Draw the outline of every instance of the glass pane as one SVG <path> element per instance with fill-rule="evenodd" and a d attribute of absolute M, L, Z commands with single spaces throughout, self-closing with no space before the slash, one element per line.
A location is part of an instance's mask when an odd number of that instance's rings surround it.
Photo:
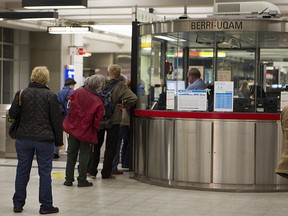
<path fill-rule="evenodd" d="M 9 43 L 13 43 L 14 41 L 14 30 L 12 29 L 7 28 L 3 28 L 3 42 Z"/>
<path fill-rule="evenodd" d="M 3 58 L 12 59 L 13 59 L 14 53 L 14 47 L 10 45 L 3 45 Z"/>
<path fill-rule="evenodd" d="M 201 74 L 201 76 L 200 78 L 207 84 L 211 84 L 214 82 L 213 65 L 213 49 L 203 49 L 197 48 L 199 49 L 190 49 L 189 56 L 189 69 L 194 68 L 198 68 Z"/>
<path fill-rule="evenodd" d="M 139 55 L 141 60 L 140 63 L 140 70 L 138 73 L 137 90 L 137 94 L 139 102 L 138 104 L 137 102 L 138 109 L 144 109 L 148 108 L 148 98 L 149 88 L 151 84 L 150 75 L 154 73 L 154 69 L 151 67 L 152 57 L 152 39 L 151 35 L 145 35 L 140 38 L 141 41 L 139 49 Z"/>
<path fill-rule="evenodd" d="M 233 112 L 255 112 L 254 101 L 255 99 L 253 94 L 253 90 L 256 82 L 255 79 L 255 52 L 250 50 L 218 50 L 218 60 L 217 81 L 234 81 L 234 93 Z"/>
<path fill-rule="evenodd" d="M 280 100 L 281 96 L 281 92 L 284 92 L 288 90 L 288 49 L 261 49 L 260 54 L 260 63 L 261 61 L 260 68 L 260 83 L 262 84 L 265 98 L 260 101 L 262 105 L 261 109 L 257 111 L 271 112 L 270 113 L 280 112 L 281 108 Z"/>
<path fill-rule="evenodd" d="M 4 28 L 0 27 L 0 40 L 2 43 L 3 39 L 3 34 L 2 36 L 3 29 Z"/>
<path fill-rule="evenodd" d="M 3 82 L 3 103 L 5 104 L 9 104 L 12 102 L 13 96 L 13 62 L 11 61 L 4 61 L 3 64 L 3 80 L 5 80 L 5 82 Z"/>
<path fill-rule="evenodd" d="M 164 87 L 160 96 L 160 99 L 158 105 L 158 109 L 166 110 L 164 109 L 173 110 L 177 110 L 177 94 L 178 90 L 183 90 L 186 88 L 185 85 L 186 75 L 184 74 L 183 55 L 183 47 L 181 47 L 178 43 L 168 42 L 167 47 L 165 66 Z"/>

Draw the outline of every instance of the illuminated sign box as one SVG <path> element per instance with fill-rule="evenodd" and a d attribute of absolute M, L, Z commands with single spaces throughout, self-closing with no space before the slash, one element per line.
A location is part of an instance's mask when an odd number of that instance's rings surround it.
<path fill-rule="evenodd" d="M 51 34 L 82 34 L 91 33 L 93 32 L 93 28 L 89 26 L 76 26 L 78 27 L 70 26 L 51 26 L 47 27 L 47 32 Z"/>
<path fill-rule="evenodd" d="M 75 75 L 74 66 L 72 65 L 66 65 L 65 68 L 65 79 L 70 78 L 74 79 Z"/>

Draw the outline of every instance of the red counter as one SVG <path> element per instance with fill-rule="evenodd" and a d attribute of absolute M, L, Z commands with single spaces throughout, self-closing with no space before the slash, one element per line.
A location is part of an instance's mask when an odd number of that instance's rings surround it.
<path fill-rule="evenodd" d="M 215 112 L 180 112 L 171 111 L 149 110 L 135 110 L 135 116 L 140 117 L 153 117 L 174 118 L 182 118 L 203 119 L 232 119 L 253 120 L 280 120 L 280 113 L 233 113 L 225 112 L 227 113 Z"/>

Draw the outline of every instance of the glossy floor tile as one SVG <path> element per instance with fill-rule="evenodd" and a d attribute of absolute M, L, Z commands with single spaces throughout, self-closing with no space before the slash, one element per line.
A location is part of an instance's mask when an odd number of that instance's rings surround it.
<path fill-rule="evenodd" d="M 65 160 L 60 161 L 54 161 L 53 178 L 53 191 L 54 205 L 60 208 L 60 212 L 52 215 L 71 216 L 166 216 L 282 216 L 287 215 L 288 209 L 288 192 L 259 193 L 245 193 L 217 192 L 177 189 L 151 185 L 139 182 L 131 178 L 132 173 L 126 172 L 122 175 L 118 175 L 116 179 L 112 180 L 102 180 L 99 175 L 95 180 L 88 179 L 94 183 L 94 187 L 84 188 L 78 188 L 76 185 L 69 187 L 63 185 L 64 179 Z M 17 159 L 0 158 L 0 216 L 18 215 L 29 216 L 39 215 L 38 190 L 38 182 L 37 165 L 34 161 L 28 188 L 28 197 L 22 213 L 15 214 L 12 210 L 12 198 L 14 190 L 14 183 Z"/>

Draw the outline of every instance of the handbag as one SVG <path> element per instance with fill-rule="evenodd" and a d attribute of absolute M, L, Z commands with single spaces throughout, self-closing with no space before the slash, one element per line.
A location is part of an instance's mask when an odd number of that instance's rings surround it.
<path fill-rule="evenodd" d="M 18 126 L 19 126 L 21 114 L 22 109 L 21 104 L 21 97 L 23 92 L 23 88 L 21 91 L 20 89 L 19 97 L 19 101 L 18 105 L 17 114 L 15 118 L 14 119 L 10 117 L 9 117 L 12 121 L 12 122 L 9 129 L 8 133 L 9 135 L 12 139 L 16 139 L 16 134 Z"/>

